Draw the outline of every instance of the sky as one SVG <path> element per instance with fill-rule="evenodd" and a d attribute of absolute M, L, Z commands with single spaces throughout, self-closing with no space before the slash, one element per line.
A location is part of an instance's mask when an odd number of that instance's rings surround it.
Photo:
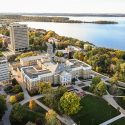
<path fill-rule="evenodd" d="M 125 0 L 0 0 L 0 13 L 5 12 L 20 12 L 37 13 L 125 13 Z"/>

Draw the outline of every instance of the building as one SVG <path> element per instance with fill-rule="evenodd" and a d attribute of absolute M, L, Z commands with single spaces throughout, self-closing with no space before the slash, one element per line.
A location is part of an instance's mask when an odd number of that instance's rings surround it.
<path fill-rule="evenodd" d="M 0 82 L 4 82 L 9 81 L 9 68 L 7 59 L 4 57 L 0 57 Z"/>
<path fill-rule="evenodd" d="M 28 49 L 29 45 L 28 29 L 27 25 L 20 24 L 16 23 L 14 23 L 10 25 L 10 36 L 11 42 L 9 46 L 9 49 L 15 52 L 20 52 Z"/>
<path fill-rule="evenodd" d="M 65 49 L 69 52 L 80 51 L 81 51 L 83 50 L 79 47 L 74 46 L 70 45 Z"/>
<path fill-rule="evenodd" d="M 49 43 L 46 43 L 47 47 L 47 54 L 51 55 L 49 56 L 53 55 L 53 45 Z"/>
<path fill-rule="evenodd" d="M 38 88 L 38 83 L 41 82 L 48 82 L 54 84 L 69 85 L 71 84 L 73 79 L 77 79 L 80 77 L 86 79 L 91 77 L 91 66 L 85 63 L 75 59 L 67 60 L 65 62 L 61 63 L 56 62 L 51 59 L 51 57 L 50 57 L 46 55 L 42 56 L 35 56 L 31 58 L 32 57 L 27 57 L 19 60 L 21 65 L 18 69 L 18 73 L 19 73 L 22 80 L 25 84 L 26 88 L 29 90 L 31 90 L 35 88 Z"/>
<path fill-rule="evenodd" d="M 48 40 L 49 43 L 54 43 L 52 42 L 58 43 L 59 41 L 59 40 L 53 37 L 50 37 Z"/>

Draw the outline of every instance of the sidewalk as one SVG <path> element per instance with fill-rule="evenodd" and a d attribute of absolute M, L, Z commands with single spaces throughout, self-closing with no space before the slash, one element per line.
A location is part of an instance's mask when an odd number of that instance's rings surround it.
<path fill-rule="evenodd" d="M 63 123 L 67 125 L 78 125 L 69 117 L 65 117 L 65 118 L 60 116 L 60 115 L 57 114 L 57 118 Z M 35 100 L 36 103 L 47 111 L 50 110 L 49 108 L 37 100 Z"/>
<path fill-rule="evenodd" d="M 119 115 L 107 121 L 104 121 L 106 122 L 99 124 L 102 125 L 107 125 L 125 116 L 122 114 Z"/>

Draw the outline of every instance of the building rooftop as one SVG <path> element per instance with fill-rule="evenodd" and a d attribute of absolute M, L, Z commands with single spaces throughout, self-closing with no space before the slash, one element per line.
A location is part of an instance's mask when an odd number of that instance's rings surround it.
<path fill-rule="evenodd" d="M 7 59 L 7 58 L 3 56 L 1 58 L 0 56 L 0 61 L 8 60 Z"/>
<path fill-rule="evenodd" d="M 27 27 L 27 25 L 25 24 L 13 23 L 12 24 L 11 22 L 10 27 L 12 26 L 13 27 Z"/>
<path fill-rule="evenodd" d="M 71 65 L 72 68 L 80 67 L 81 66 L 86 68 L 87 67 L 91 67 L 89 65 L 83 62 L 76 59 L 72 59 L 68 61 L 70 62 L 74 65 Z"/>
<path fill-rule="evenodd" d="M 47 69 L 41 70 L 40 71 L 36 69 L 32 66 L 33 67 L 24 67 L 23 70 L 26 75 L 30 78 L 33 79 L 31 78 L 36 78 L 40 75 L 50 73 L 52 72 Z"/>
<path fill-rule="evenodd" d="M 37 56 L 33 56 L 22 58 L 21 57 L 20 61 L 27 61 L 38 60 L 43 58 L 43 55 L 39 55 Z"/>

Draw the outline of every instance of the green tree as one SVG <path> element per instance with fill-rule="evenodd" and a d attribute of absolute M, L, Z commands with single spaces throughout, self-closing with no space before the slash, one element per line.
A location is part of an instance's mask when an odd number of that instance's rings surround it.
<path fill-rule="evenodd" d="M 39 88 L 38 92 L 41 94 L 45 93 L 50 89 L 52 88 L 50 83 L 48 83 L 42 82 L 38 84 L 38 88 Z"/>
<path fill-rule="evenodd" d="M 64 93 L 65 94 L 61 97 L 60 101 L 60 105 L 66 114 L 71 115 L 77 113 L 80 109 L 80 98 L 76 93 L 72 92 L 68 92 Z"/>
<path fill-rule="evenodd" d="M 10 115 L 10 119 L 11 121 L 16 123 L 21 122 L 22 122 L 23 118 L 25 114 L 25 110 L 24 109 L 20 104 L 16 103 L 13 107 Z"/>
<path fill-rule="evenodd" d="M 107 87 L 106 86 L 104 82 L 102 80 L 101 82 L 97 84 L 94 90 L 95 94 L 101 96 L 105 94 L 106 92 Z"/>
<path fill-rule="evenodd" d="M 99 83 L 101 80 L 102 79 L 98 76 L 97 76 L 93 78 L 92 79 L 92 84 L 96 84 L 95 85 Z"/>
<path fill-rule="evenodd" d="M 63 57 L 64 56 L 63 52 L 57 51 L 55 55 L 59 57 Z"/>
<path fill-rule="evenodd" d="M 111 84 L 117 84 L 118 82 L 119 77 L 119 73 L 117 71 L 113 76 L 110 81 Z"/>
<path fill-rule="evenodd" d="M 5 97 L 4 96 L 0 94 L 0 118 L 1 120 L 2 116 L 4 113 L 6 109 L 6 104 Z"/>

